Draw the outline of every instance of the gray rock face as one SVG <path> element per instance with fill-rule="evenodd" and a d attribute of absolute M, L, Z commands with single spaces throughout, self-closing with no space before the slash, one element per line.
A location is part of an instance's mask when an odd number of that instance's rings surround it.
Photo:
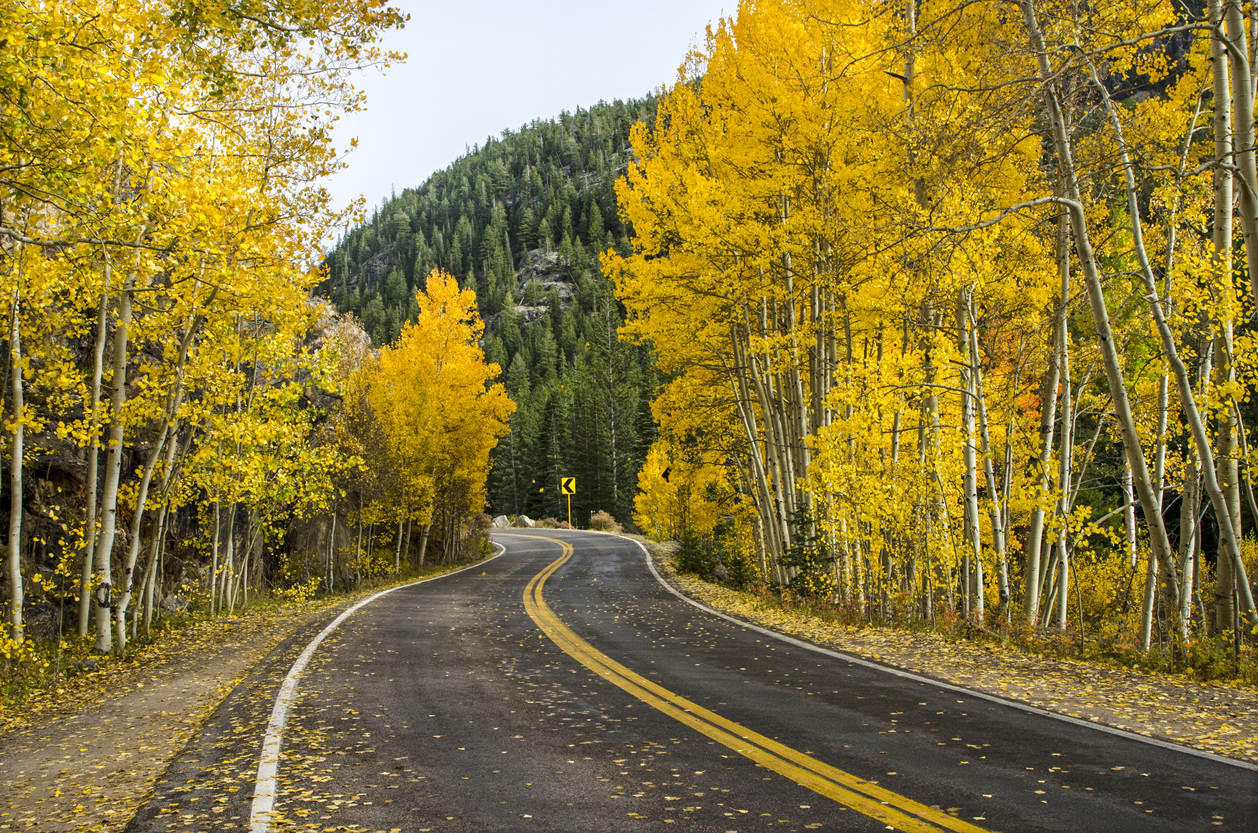
<path fill-rule="evenodd" d="M 534 249 L 525 254 L 524 266 L 517 274 L 518 283 L 522 293 L 531 281 L 535 281 L 543 298 L 553 289 L 558 293 L 561 303 L 565 306 L 569 305 L 576 290 L 574 279 L 559 262 L 558 253 Z M 516 309 L 528 319 L 528 311 L 534 307 L 521 306 Z"/>

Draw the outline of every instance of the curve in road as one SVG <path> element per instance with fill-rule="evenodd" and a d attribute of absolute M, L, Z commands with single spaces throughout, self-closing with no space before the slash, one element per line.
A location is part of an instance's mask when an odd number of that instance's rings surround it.
<path fill-rule="evenodd" d="M 911 821 L 876 818 L 799 783 L 812 775 L 866 797 L 901 795 L 932 814 L 905 813 L 937 829 L 949 824 L 1004 831 L 1153 831 L 1258 829 L 1258 782 L 1255 772 L 1052 719 L 1017 705 L 991 702 L 924 678 L 913 679 L 780 641 L 747 627 L 696 611 L 654 581 L 635 542 L 593 533 L 529 531 L 528 536 L 502 537 L 506 554 L 457 575 L 398 589 L 349 615 L 311 654 L 288 718 L 275 785 L 276 829 L 444 831 L 708 831 L 797 830 L 882 831 Z M 259 746 L 288 670 L 323 628 L 314 627 L 280 648 L 230 695 L 174 762 L 129 831 L 248 830 Z M 759 751 L 759 760 L 733 750 L 725 741 Z"/>
<path fill-rule="evenodd" d="M 578 636 L 557 618 L 543 599 L 542 590 L 545 581 L 572 557 L 573 547 L 565 542 L 559 542 L 562 554 L 530 582 L 524 593 L 525 609 L 547 636 L 567 653 L 592 671 L 638 699 L 755 762 L 827 798 L 908 833 L 937 833 L 940 829 L 968 833 L 986 833 L 980 828 L 845 772 L 739 725 L 656 684 L 611 659 Z"/>

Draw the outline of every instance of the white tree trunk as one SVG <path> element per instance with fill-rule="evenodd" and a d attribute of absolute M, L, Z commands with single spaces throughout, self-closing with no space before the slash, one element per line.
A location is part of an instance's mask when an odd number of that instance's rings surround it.
<path fill-rule="evenodd" d="M 84 553 L 80 576 L 78 614 L 78 635 L 83 638 L 87 635 L 91 618 L 91 589 L 96 533 L 99 450 L 99 409 L 102 384 L 104 357 L 107 339 L 108 309 L 108 283 L 111 270 L 107 261 L 105 272 L 105 286 L 98 309 L 97 330 L 93 353 L 93 370 L 90 396 L 89 431 L 86 513 L 83 534 Z"/>
<path fill-rule="evenodd" d="M 169 421 L 162 426 L 158 437 L 151 450 L 140 478 L 129 533 L 129 547 L 123 571 L 121 589 L 115 604 L 115 625 L 117 640 L 115 650 L 120 654 L 125 651 L 127 640 L 125 617 L 131 599 L 134 571 L 142 545 L 141 531 L 148 493 L 153 473 L 163 453 L 169 434 Z"/>
<path fill-rule="evenodd" d="M 14 288 L 12 298 L 9 356 L 13 420 L 14 426 L 11 442 L 10 485 L 11 496 L 8 541 L 8 570 L 10 586 L 9 629 L 11 639 L 18 644 L 24 641 L 23 607 L 24 597 L 21 567 L 21 542 L 23 513 L 24 425 L 24 384 L 20 337 L 20 302 L 18 289 Z"/>
<path fill-rule="evenodd" d="M 1070 339 L 1068 327 L 1062 326 L 1059 331 L 1060 338 L 1058 359 L 1063 387 L 1062 402 L 1062 437 L 1060 446 L 1058 483 L 1060 491 L 1057 512 L 1060 526 L 1057 539 L 1055 564 L 1058 575 L 1055 598 L 1057 609 L 1055 616 L 1058 629 L 1064 629 L 1067 623 L 1066 618 L 1069 581 L 1069 546 L 1071 503 L 1070 497 L 1073 480 L 1074 454 L 1074 406 L 1070 350 Z M 1063 297 L 1069 297 L 1064 293 L 1067 287 L 1063 286 Z"/>
<path fill-rule="evenodd" d="M 977 486 L 977 466 L 974 394 L 974 375 L 971 367 L 964 361 L 960 367 L 961 408 L 963 443 L 962 451 L 964 467 L 963 484 L 964 498 L 964 545 L 962 565 L 964 594 L 962 609 L 965 616 L 981 619 L 983 615 L 983 589 L 981 581 L 981 540 Z M 964 357 L 969 354 L 970 298 L 966 291 L 961 292 L 957 305 L 958 345 Z"/>
<path fill-rule="evenodd" d="M 976 321 L 970 310 L 969 352 L 974 382 L 974 387 L 983 457 L 984 477 L 987 484 L 992 541 L 997 561 L 1000 608 L 1007 614 L 1009 603 L 1009 592 L 1004 517 L 1002 511 L 1003 503 L 1003 491 L 995 476 L 984 389 Z M 980 593 L 983 584 L 980 579 Z"/>
<path fill-rule="evenodd" d="M 1154 492 L 1127 394 L 1121 361 L 1113 340 L 1100 272 L 1093 252 L 1079 183 L 1076 176 L 1068 131 L 1056 94 L 1055 77 L 1038 23 L 1032 0 L 1021 0 L 1025 25 L 1035 52 L 1045 93 L 1058 161 L 1066 186 L 1066 197 L 1063 201 L 1070 213 L 1078 261 L 1083 272 L 1100 350 L 1124 446 L 1149 530 L 1153 556 L 1166 565 L 1171 549 L 1159 510 L 1159 502 Z M 1160 317 L 1160 307 L 1153 303 L 1155 317 Z"/>
<path fill-rule="evenodd" d="M 1233 160 L 1242 184 L 1239 202 L 1242 232 L 1253 304 L 1258 308 L 1258 166 L 1255 159 L 1254 80 L 1247 46 L 1243 12 L 1240 0 L 1223 0 L 1222 13 L 1226 24 L 1227 54 L 1231 80 L 1234 119 Z M 1216 59 L 1216 67 L 1222 63 Z M 1248 604 L 1252 610 L 1252 598 Z"/>
<path fill-rule="evenodd" d="M 113 544 L 117 523 L 117 503 L 125 430 L 122 413 L 126 398 L 126 372 L 129 328 L 132 312 L 133 277 L 128 277 L 119 299 L 118 315 L 114 330 L 114 349 L 112 361 L 112 385 L 109 439 L 107 449 L 106 470 L 101 499 L 101 527 L 95 548 L 95 564 L 97 577 L 96 608 L 96 651 L 106 653 L 112 650 L 112 626 L 111 615 L 113 602 L 111 573 Z"/>
<path fill-rule="evenodd" d="M 1212 240 L 1215 258 L 1215 295 L 1224 305 L 1221 327 L 1215 338 L 1216 382 L 1225 384 L 1236 379 L 1231 353 L 1233 291 L 1231 286 L 1233 213 L 1233 174 L 1231 168 L 1220 165 L 1214 170 L 1214 211 Z M 1231 161 L 1233 149 L 1231 91 L 1228 52 L 1220 35 L 1216 34 L 1211 41 L 1212 73 L 1214 109 L 1214 151 L 1217 162 Z M 1237 434 L 1237 424 L 1234 407 L 1219 419 L 1217 440 L 1220 454 L 1219 475 L 1227 495 L 1226 502 L 1235 522 L 1235 529 L 1220 529 L 1220 538 L 1241 540 L 1239 466 L 1234 458 Z M 1235 614 L 1233 606 L 1235 582 L 1234 570 L 1230 559 L 1218 558 L 1213 605 L 1215 630 L 1222 631 L 1231 628 Z M 1209 0 L 1209 19 L 1214 26 L 1223 21 L 1224 13 L 1220 0 Z M 1252 194 L 1245 200 L 1253 181 L 1242 178 L 1242 206 L 1252 206 Z M 1248 120 L 1251 145 L 1253 136 L 1251 97 Z M 1245 241 L 1247 260 L 1254 241 L 1247 235 Z M 1228 19 L 1228 36 L 1236 34 L 1235 22 Z M 1246 115 L 1240 112 L 1237 122 L 1245 122 Z M 1221 540 L 1220 552 L 1229 549 Z M 1248 87 L 1248 83 L 1242 78 L 1240 83 Z M 1252 162 L 1252 146 L 1248 155 Z"/>
<path fill-rule="evenodd" d="M 1123 465 L 1123 490 L 1122 494 L 1124 502 L 1123 517 L 1124 521 L 1125 543 L 1129 566 L 1134 569 L 1137 558 L 1137 543 L 1133 476 L 1130 466 L 1124 458 Z"/>

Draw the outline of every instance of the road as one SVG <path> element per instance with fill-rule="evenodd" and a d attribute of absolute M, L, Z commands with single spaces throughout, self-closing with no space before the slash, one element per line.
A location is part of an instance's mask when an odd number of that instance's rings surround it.
<path fill-rule="evenodd" d="M 642 549 L 626 539 L 588 533 L 515 530 L 494 536 L 506 553 L 465 572 L 390 592 L 353 612 L 309 654 L 282 737 L 273 816 L 255 816 L 253 829 L 460 831 L 767 830 L 1158 831 L 1258 829 L 1258 771 L 1073 724 L 794 646 L 702 612 L 671 594 L 649 573 Z M 282 680 L 315 633 L 308 631 L 279 649 L 233 692 L 177 759 L 127 831 L 249 829 L 260 750 Z"/>

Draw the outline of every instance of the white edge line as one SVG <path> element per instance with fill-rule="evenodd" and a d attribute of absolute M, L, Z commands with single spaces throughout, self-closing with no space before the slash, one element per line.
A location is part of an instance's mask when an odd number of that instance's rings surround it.
<path fill-rule="evenodd" d="M 1191 747 L 1169 742 L 1110 726 L 1035 707 L 1029 704 L 988 694 L 864 659 L 857 656 L 832 650 L 746 622 L 716 610 L 684 595 L 665 581 L 655 568 L 649 552 L 640 541 L 620 535 L 614 535 L 638 546 L 644 554 L 648 568 L 657 581 L 672 594 L 700 610 L 735 624 L 792 645 L 865 667 L 1020 710 L 1166 749 L 1257 772 L 1258 765 Z"/>
<path fill-rule="evenodd" d="M 277 773 L 282 737 L 290 711 L 296 699 L 299 678 L 320 643 L 354 612 L 375 600 L 394 591 L 445 578 L 480 566 L 506 553 L 501 544 L 493 543 L 500 551 L 493 556 L 458 570 L 380 591 L 360 601 L 344 611 L 329 624 L 309 643 L 290 668 L 280 689 L 267 726 L 255 780 L 255 789 L 250 812 L 250 833 L 268 833 L 275 801 Z"/>

